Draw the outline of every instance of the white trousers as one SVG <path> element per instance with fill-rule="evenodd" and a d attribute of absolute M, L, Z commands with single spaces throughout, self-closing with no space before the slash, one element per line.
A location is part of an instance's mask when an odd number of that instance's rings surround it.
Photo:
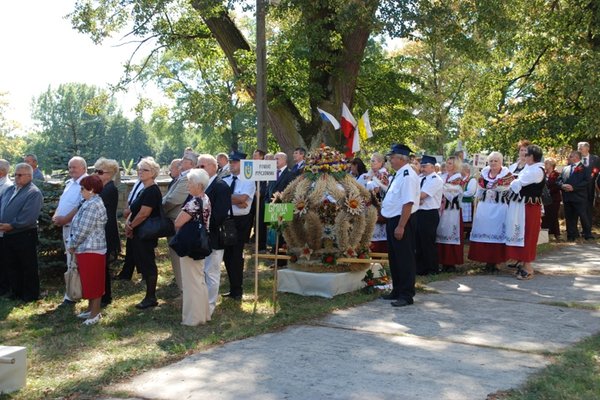
<path fill-rule="evenodd" d="M 216 306 L 220 284 L 221 266 L 225 249 L 220 250 L 212 250 L 211 254 L 204 259 L 204 268 L 206 285 L 208 289 L 208 295 L 210 311 L 211 316 Z"/>
<path fill-rule="evenodd" d="M 210 314 L 208 302 L 208 292 L 204 276 L 204 260 L 194 260 L 189 257 L 181 257 L 180 261 L 182 277 L 183 290 L 182 325 L 194 326 L 205 323 L 210 320 Z"/>
<path fill-rule="evenodd" d="M 62 227 L 63 242 L 65 250 L 67 268 L 69 268 L 70 267 L 73 256 L 67 249 L 68 249 L 68 245 L 70 237 L 70 232 L 71 228 L 70 224 L 69 224 Z M 64 299 L 70 301 L 74 301 L 66 294 L 66 290 L 65 289 Z"/>
<path fill-rule="evenodd" d="M 180 258 L 177 254 L 173 249 L 169 247 L 169 255 L 172 265 L 174 275 L 176 283 L 180 291 L 184 290 L 183 289 L 182 282 L 182 275 L 180 262 Z M 170 237 L 166 239 L 170 241 Z"/>

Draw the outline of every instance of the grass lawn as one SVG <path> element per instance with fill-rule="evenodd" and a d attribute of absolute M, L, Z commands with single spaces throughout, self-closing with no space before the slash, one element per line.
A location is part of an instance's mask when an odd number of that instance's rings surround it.
<path fill-rule="evenodd" d="M 185 356 L 222 343 L 277 330 L 292 324 L 302 323 L 324 315 L 334 310 L 349 307 L 375 299 L 380 294 L 359 292 L 337 296 L 333 299 L 300 296 L 282 293 L 278 295 L 278 312 L 274 315 L 272 300 L 272 269 L 260 264 L 259 301 L 255 304 L 252 299 L 254 288 L 254 270 L 250 259 L 245 278 L 245 300 L 241 303 L 225 299 L 218 304 L 210 323 L 197 327 L 180 326 L 181 308 L 166 252 L 166 244 L 161 240 L 158 261 L 160 272 L 158 288 L 159 307 L 141 312 L 133 307 L 144 297 L 145 284 L 134 277 L 134 282 L 113 281 L 113 304 L 103 311 L 104 317 L 99 325 L 85 328 L 75 316 L 86 306 L 82 301 L 74 307 L 56 308 L 61 301 L 63 288 L 62 271 L 42 271 L 42 288 L 48 294 L 36 303 L 25 305 L 0 297 L 0 342 L 4 345 L 26 346 L 28 350 L 28 382 L 26 388 L 11 395 L 0 395 L 0 399 L 21 399 L 58 398 L 79 399 L 96 397 L 110 384 L 127 378 L 148 369 L 165 365 L 181 359 Z M 575 388 L 583 384 L 600 394 L 600 336 L 596 336 L 557 358 L 558 366 L 551 366 L 522 390 L 506 393 L 512 399 L 568 398 L 573 399 L 598 398 L 585 395 L 577 397 L 578 390 L 563 389 L 563 397 L 539 397 L 541 381 L 551 388 L 565 380 Z M 433 277 L 419 278 L 419 289 L 425 283 L 435 280 L 447 279 L 455 274 L 441 274 Z M 472 274 L 479 271 L 473 263 L 468 263 L 462 273 Z M 222 273 L 222 292 L 227 290 L 227 277 Z M 540 247 L 541 253 L 555 246 L 551 244 Z M 571 363 L 569 369 L 560 367 L 564 362 Z M 578 378 L 569 377 L 571 372 Z"/>

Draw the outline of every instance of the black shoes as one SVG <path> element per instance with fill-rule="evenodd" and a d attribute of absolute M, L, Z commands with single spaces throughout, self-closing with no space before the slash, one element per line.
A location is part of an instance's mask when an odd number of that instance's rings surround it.
<path fill-rule="evenodd" d="M 237 301 L 241 301 L 242 299 L 242 294 L 233 294 L 230 292 L 223 294 L 223 297 L 227 297 Z"/>
<path fill-rule="evenodd" d="M 134 306 L 138 309 L 142 309 L 140 310 L 147 309 L 152 307 L 156 307 L 158 304 L 156 298 L 152 298 L 148 299 L 149 298 L 144 298 L 141 302 Z"/>
<path fill-rule="evenodd" d="M 398 299 L 398 295 L 392 292 L 391 292 L 387 294 L 385 294 L 380 296 L 380 299 L 385 300 L 396 300 Z"/>
<path fill-rule="evenodd" d="M 401 298 L 391 303 L 392 306 L 395 307 L 403 307 L 414 304 L 413 303 L 412 299 L 411 301 L 404 299 Z"/>

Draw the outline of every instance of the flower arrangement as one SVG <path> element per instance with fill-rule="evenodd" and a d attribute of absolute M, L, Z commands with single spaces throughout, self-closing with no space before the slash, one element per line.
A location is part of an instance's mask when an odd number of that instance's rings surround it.
<path fill-rule="evenodd" d="M 367 258 L 369 245 L 377 217 L 377 211 L 371 200 L 371 193 L 345 172 L 345 161 L 340 153 L 326 146 L 322 146 L 311 153 L 306 162 L 305 173 L 294 180 L 276 200 L 294 204 L 293 220 L 288 223 L 282 231 L 289 248 L 287 253 L 291 258 L 288 268 L 310 272 L 333 272 L 364 271 L 368 267 L 365 263 L 339 262 L 339 259 Z"/>
<path fill-rule="evenodd" d="M 376 290 L 385 290 L 389 288 L 390 282 L 389 276 L 386 273 L 384 268 L 380 267 L 378 274 L 380 276 L 376 276 L 371 269 L 367 270 L 365 275 L 362 280 L 365 284 L 364 290 L 368 293 L 372 293 Z"/>
<path fill-rule="evenodd" d="M 345 174 L 347 163 L 343 155 L 336 150 L 322 144 L 321 146 L 314 151 L 308 154 L 304 171 L 305 175 L 310 179 L 315 180 L 320 173 L 326 173 L 341 176 Z"/>

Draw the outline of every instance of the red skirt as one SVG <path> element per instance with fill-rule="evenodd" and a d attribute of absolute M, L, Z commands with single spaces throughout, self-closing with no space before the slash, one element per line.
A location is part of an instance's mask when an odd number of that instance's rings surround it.
<path fill-rule="evenodd" d="M 437 243 L 438 256 L 438 260 L 439 264 L 446 265 L 459 265 L 464 263 L 464 240 L 462 214 L 460 216 L 460 244 L 457 245 Z"/>
<path fill-rule="evenodd" d="M 537 245 L 541 224 L 541 205 L 527 203 L 525 206 L 525 222 L 524 245 L 523 247 L 511 246 L 506 245 L 506 253 L 507 259 L 512 259 L 523 262 L 533 262 L 536 258 Z"/>
<path fill-rule="evenodd" d="M 505 262 L 507 260 L 506 253 L 506 247 L 504 243 L 491 243 L 475 242 L 471 241 L 469 247 L 468 258 L 471 260 L 480 262 L 497 264 Z"/>
<path fill-rule="evenodd" d="M 103 296 L 105 289 L 105 259 L 106 255 L 93 253 L 81 253 L 76 255 L 82 287 L 82 297 L 85 299 L 95 299 Z"/>

